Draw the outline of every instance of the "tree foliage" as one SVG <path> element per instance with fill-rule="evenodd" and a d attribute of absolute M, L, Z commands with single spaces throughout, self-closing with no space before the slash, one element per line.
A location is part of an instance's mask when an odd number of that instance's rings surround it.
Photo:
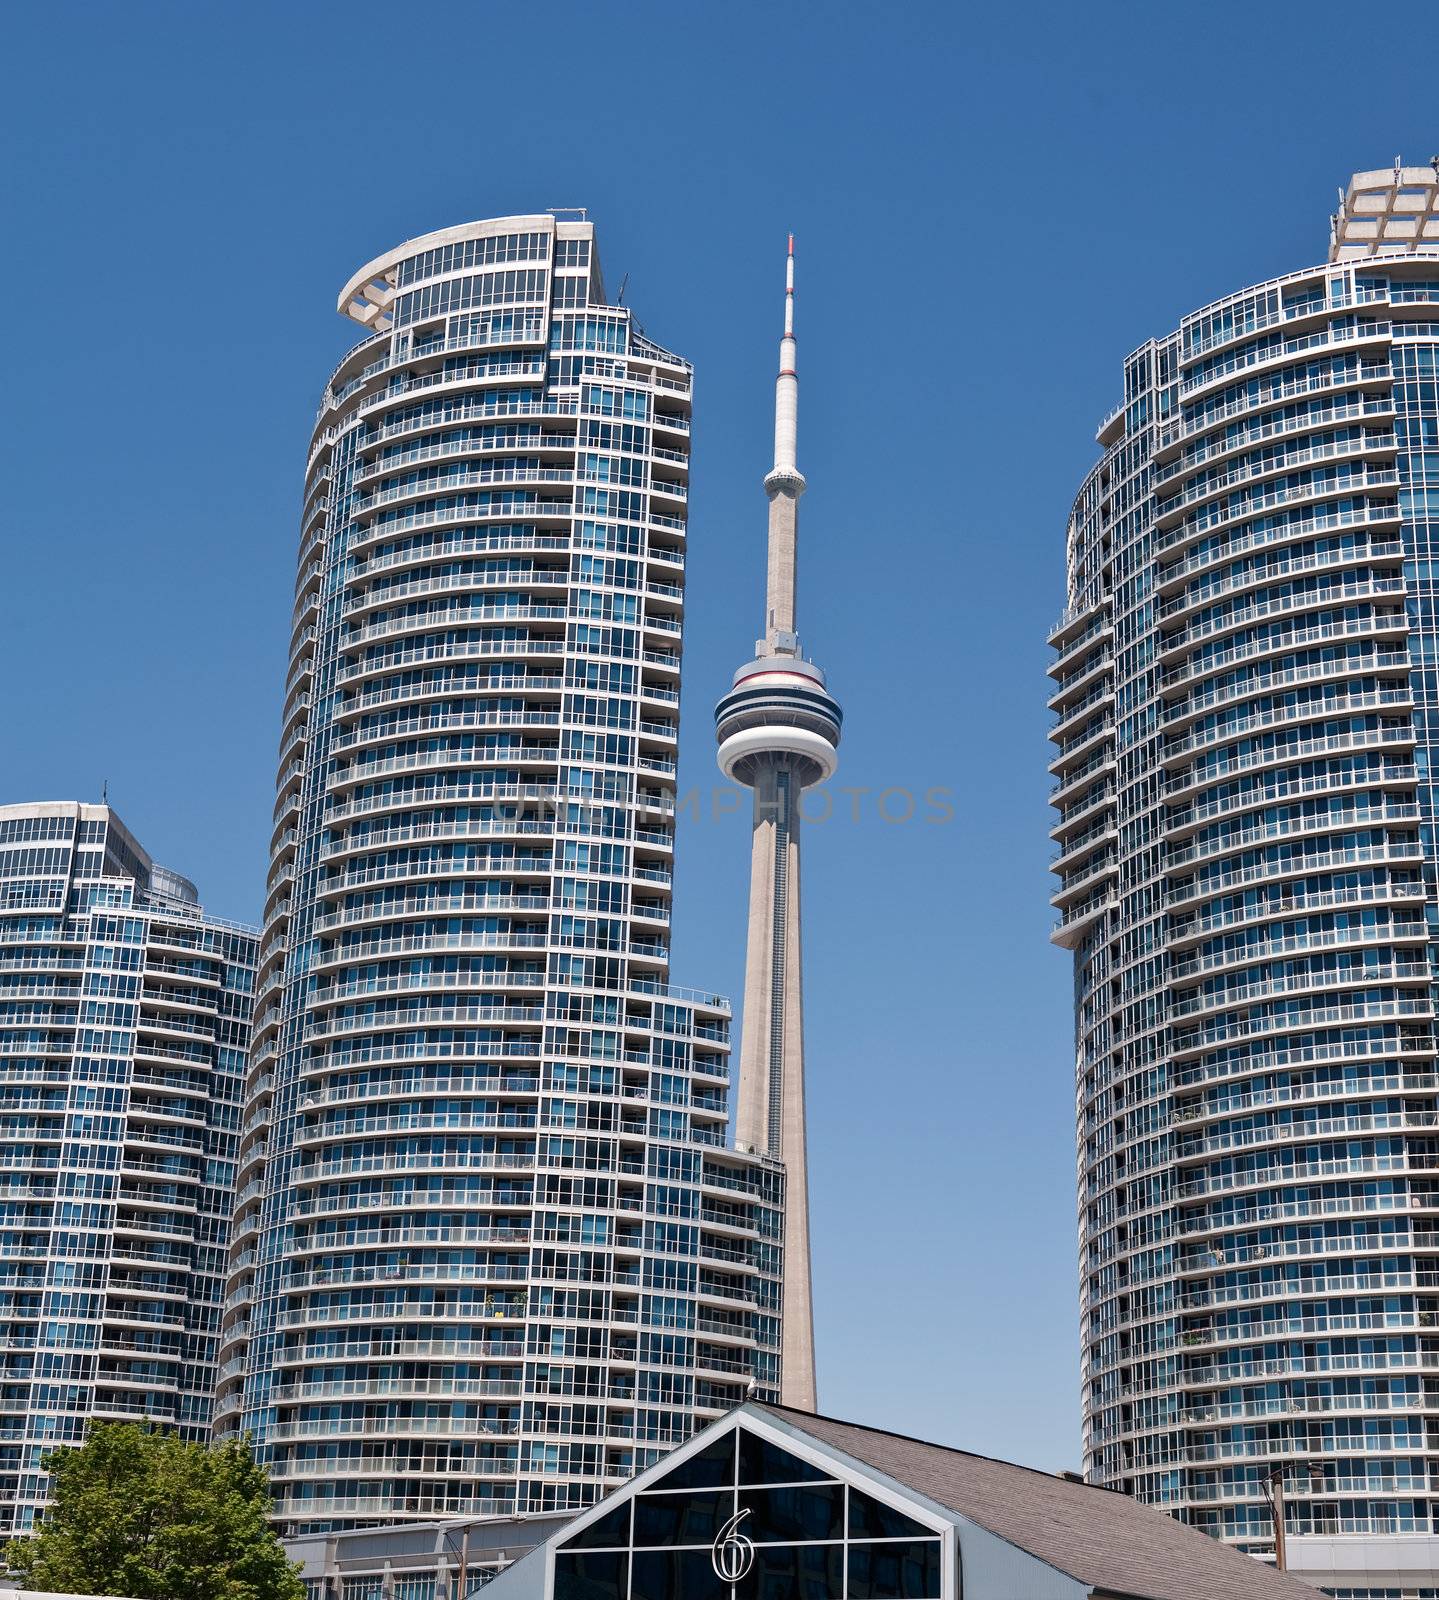
<path fill-rule="evenodd" d="M 10 1574 L 28 1589 L 75 1594 L 130 1596 L 140 1600 L 304 1600 L 305 1588 L 266 1519 L 271 1505 L 267 1477 L 243 1443 L 232 1441 L 206 1447 L 139 1424 L 95 1424 L 82 1447 L 52 1450 L 42 1462 L 53 1481 L 51 1505 L 34 1537 L 11 1541 L 5 1552 Z"/>

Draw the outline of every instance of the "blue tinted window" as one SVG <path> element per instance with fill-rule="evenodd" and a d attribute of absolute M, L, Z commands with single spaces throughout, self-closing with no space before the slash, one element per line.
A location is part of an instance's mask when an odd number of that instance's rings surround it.
<path fill-rule="evenodd" d="M 831 1474 L 804 1462 L 796 1456 L 745 1430 L 739 1429 L 739 1480 L 742 1484 L 780 1483 L 829 1479 Z"/>
<path fill-rule="evenodd" d="M 629 1544 L 630 1526 L 630 1506 L 627 1502 L 614 1509 L 572 1538 L 564 1542 L 563 1548 L 571 1549 L 620 1546 Z"/>
<path fill-rule="evenodd" d="M 936 1539 L 903 1543 L 853 1544 L 849 1547 L 848 1594 L 851 1600 L 937 1600 L 941 1593 L 941 1542 Z"/>
<path fill-rule="evenodd" d="M 751 1512 L 744 1525 L 744 1533 L 757 1543 L 772 1541 L 840 1539 L 844 1532 L 844 1487 L 837 1484 L 801 1486 L 766 1489 L 740 1490 L 740 1507 Z"/>
<path fill-rule="evenodd" d="M 730 1600 L 730 1586 L 718 1579 L 707 1549 L 700 1551 L 669 1551 L 651 1550 L 637 1551 L 634 1556 L 633 1581 L 630 1600 L 673 1600 L 680 1595 L 686 1600 Z M 581 1596 L 573 1595 L 567 1600 L 581 1600 Z M 596 1600 L 608 1600 L 597 1595 Z"/>
<path fill-rule="evenodd" d="M 555 1600 L 625 1600 L 629 1556 L 623 1551 L 568 1554 L 561 1552 L 556 1555 L 554 1592 Z"/>
<path fill-rule="evenodd" d="M 900 1512 L 851 1487 L 849 1491 L 849 1534 L 851 1538 L 925 1538 L 931 1531 Z"/>
<path fill-rule="evenodd" d="M 734 1600 L 831 1600 L 843 1592 L 843 1544 L 811 1546 L 763 1546 L 756 1548 L 754 1567 L 734 1586 Z"/>
<path fill-rule="evenodd" d="M 733 1495 L 731 1491 L 701 1491 L 670 1495 L 649 1493 L 637 1496 L 634 1502 L 634 1541 L 637 1546 L 648 1545 L 711 1544 L 722 1524 L 733 1513 Z"/>

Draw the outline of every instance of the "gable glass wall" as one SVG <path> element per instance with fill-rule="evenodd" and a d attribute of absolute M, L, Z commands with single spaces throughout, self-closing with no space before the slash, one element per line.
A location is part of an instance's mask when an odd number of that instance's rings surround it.
<path fill-rule="evenodd" d="M 1290 1536 L 1432 1533 L 1439 1515 L 1439 1100 L 1434 1013 L 1439 927 L 1434 781 L 1439 687 L 1434 536 L 1439 520 L 1439 252 L 1298 271 L 1204 308 L 1125 362 L 1124 403 L 1100 428 L 1103 457 L 1082 484 L 1068 530 L 1069 609 L 1052 635 L 1058 942 L 1074 951 L 1086 1466 L 1089 1477 L 1169 1508 L 1188 1522 L 1260 1554 L 1274 1549 L 1273 1478 L 1287 1500 Z"/>
<path fill-rule="evenodd" d="M 108 806 L 67 803 L 0 806 L 0 1536 L 29 1531 L 46 1501 L 45 1451 L 82 1440 L 87 1421 L 156 1421 L 196 1440 L 208 1437 L 256 953 L 255 931 L 204 915 L 189 882 L 153 862 Z"/>
<path fill-rule="evenodd" d="M 938 1600 L 945 1591 L 943 1543 L 939 1528 L 922 1524 L 903 1511 L 742 1426 L 727 1433 L 555 1546 L 553 1592 L 557 1600 L 666 1600 L 678 1596 L 718 1600 L 757 1600 L 769 1596 L 792 1596 L 807 1600 Z"/>
<path fill-rule="evenodd" d="M 591 224 L 540 216 L 476 223 L 414 241 L 368 265 L 344 290 L 340 309 L 369 330 L 326 387 L 307 465 L 267 908 L 219 1397 L 221 1430 L 249 1429 L 272 1475 L 284 1524 L 295 1531 L 448 1513 L 521 1513 L 583 1507 L 746 1393 L 778 1391 L 783 1169 L 726 1149 L 729 1013 L 722 1000 L 668 985 L 675 772 L 685 585 L 691 370 L 605 301 Z"/>

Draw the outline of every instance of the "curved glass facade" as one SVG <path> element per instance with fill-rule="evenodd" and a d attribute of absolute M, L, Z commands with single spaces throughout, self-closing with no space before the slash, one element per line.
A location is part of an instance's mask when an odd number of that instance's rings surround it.
<path fill-rule="evenodd" d="M 1082 485 L 1068 530 L 1069 610 L 1053 633 L 1059 942 L 1074 951 L 1086 1474 L 1260 1554 L 1275 1545 L 1266 1481 L 1280 1472 L 1290 1535 L 1433 1532 L 1439 1512 L 1439 1098 L 1434 1013 L 1439 931 L 1434 785 L 1439 734 L 1439 566 L 1439 240 L 1431 248 L 1339 261 L 1274 280 L 1200 310 L 1125 362 L 1124 403 L 1099 429 L 1104 455 Z"/>
<path fill-rule="evenodd" d="M 197 1440 L 208 1436 L 256 952 L 255 931 L 204 916 L 188 881 L 155 864 L 107 806 L 66 803 L 0 806 L 0 1536 L 29 1531 L 46 1501 L 45 1451 L 82 1440 L 86 1422 L 152 1419 Z"/>
<path fill-rule="evenodd" d="M 272 860 L 221 1372 L 219 1427 L 251 1429 L 287 1526 L 299 1530 L 446 1513 L 515 1513 L 583 1507 L 746 1393 L 777 1391 L 783 1182 L 779 1164 L 726 1150 L 729 1015 L 723 1001 L 668 986 L 675 769 L 685 569 L 691 370 L 605 303 L 591 224 L 542 216 L 472 224 L 414 241 L 371 264 L 345 289 L 340 308 L 374 331 L 341 362 L 323 399 L 307 470 Z"/>

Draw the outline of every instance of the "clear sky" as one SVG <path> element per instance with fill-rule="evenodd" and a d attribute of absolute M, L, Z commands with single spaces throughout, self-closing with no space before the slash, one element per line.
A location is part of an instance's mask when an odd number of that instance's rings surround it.
<path fill-rule="evenodd" d="M 0 470 L 5 602 L 0 637 L 0 801 L 109 796 L 156 858 L 196 878 L 212 911 L 253 918 L 261 909 L 302 468 L 316 401 L 352 330 L 333 309 L 351 270 L 406 237 L 473 218 L 584 204 L 598 225 L 603 265 L 651 334 L 698 366 L 681 787 L 714 780 L 711 707 L 761 627 L 764 500 L 785 232 L 798 237 L 803 505 L 799 628 L 847 709 L 840 784 L 864 788 L 806 836 L 807 992 L 820 1401 L 825 1411 L 1055 1468 L 1079 1462 L 1069 956 L 1048 946 L 1045 629 L 1062 608 L 1064 520 L 1130 349 L 1204 301 L 1323 257 L 1336 189 L 1354 171 L 1439 150 L 1432 5 L 1399 0 L 1362 21 L 1339 4 L 1057 5 L 686 3 L 421 4 L 12 2 L 0 75 L 0 201 L 9 284 Z M 681 825 L 674 978 L 737 994 L 742 978 L 746 820 L 708 815 Z M 954 790 L 948 824 L 879 821 L 878 790 Z"/>

